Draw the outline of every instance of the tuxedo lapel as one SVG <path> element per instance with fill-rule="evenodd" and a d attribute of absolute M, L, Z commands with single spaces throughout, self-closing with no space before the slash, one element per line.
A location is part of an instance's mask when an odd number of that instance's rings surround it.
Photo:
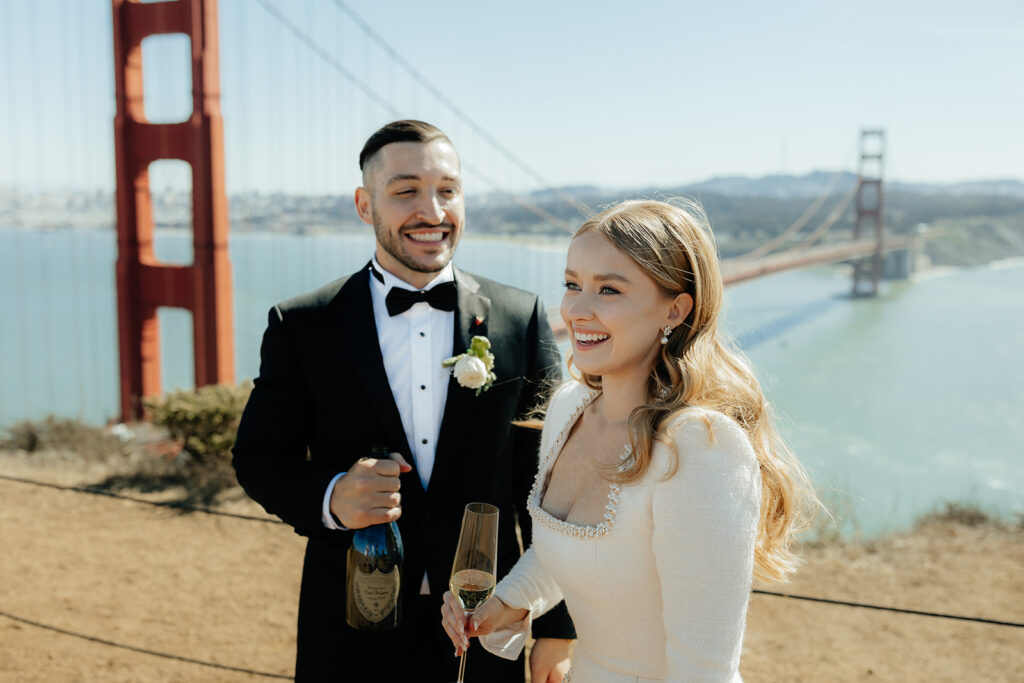
<path fill-rule="evenodd" d="M 456 466 L 460 445 L 457 438 L 459 421 L 467 418 L 472 407 L 471 401 L 475 398 L 475 392 L 462 386 L 452 377 L 449 381 L 448 390 L 429 488 L 436 491 L 435 482 L 442 483 L 451 480 L 452 471 Z M 465 272 L 455 268 L 454 275 L 457 288 L 457 307 L 455 313 L 452 356 L 463 353 L 469 346 L 473 336 L 487 336 L 487 319 L 492 301 L 479 292 L 480 284 Z"/>
<path fill-rule="evenodd" d="M 469 347 L 472 336 L 486 336 L 487 318 L 491 303 L 490 299 L 479 293 L 479 283 L 469 275 L 458 269 L 454 269 L 454 274 L 457 287 L 457 307 L 456 311 L 453 356 L 463 352 Z"/>
<path fill-rule="evenodd" d="M 406 442 L 405 432 L 398 409 L 391 391 L 382 356 L 369 287 L 369 266 L 351 276 L 334 303 L 331 320 L 339 339 L 347 340 L 352 355 L 342 360 L 349 369 L 354 369 L 358 379 L 354 391 L 363 391 L 380 420 L 384 433 L 391 435 L 389 446 L 394 449 L 401 444 L 405 446 L 401 451 L 408 459 L 412 450 Z M 340 351 L 345 345 L 340 343 L 336 348 Z"/>

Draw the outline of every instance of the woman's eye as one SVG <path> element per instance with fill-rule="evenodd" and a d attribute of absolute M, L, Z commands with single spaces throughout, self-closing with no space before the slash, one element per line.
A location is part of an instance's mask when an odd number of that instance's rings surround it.
<path fill-rule="evenodd" d="M 602 286 L 599 290 L 601 294 L 617 294 L 621 292 L 609 286 Z"/>
<path fill-rule="evenodd" d="M 563 282 L 563 287 L 568 290 L 574 291 L 578 291 L 580 289 L 576 283 L 569 281 Z"/>

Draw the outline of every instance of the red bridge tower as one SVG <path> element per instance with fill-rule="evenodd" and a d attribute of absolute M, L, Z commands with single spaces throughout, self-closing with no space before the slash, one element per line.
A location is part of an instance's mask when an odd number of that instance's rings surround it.
<path fill-rule="evenodd" d="M 882 178 L 883 174 L 885 143 L 885 134 L 883 129 L 861 130 L 860 143 L 860 158 L 858 170 L 858 183 L 856 197 L 856 215 L 853 238 L 855 242 L 861 239 L 864 228 L 873 226 L 877 245 L 875 251 L 870 257 L 854 262 L 853 285 L 853 295 L 877 296 L 883 267 L 884 239 L 884 198 Z"/>
<path fill-rule="evenodd" d="M 122 420 L 140 416 L 140 398 L 161 393 L 157 307 L 166 306 L 190 310 L 193 318 L 196 385 L 234 382 L 234 367 L 231 272 L 228 254 L 229 215 L 224 180 L 223 127 L 219 102 L 219 62 L 216 0 L 174 0 L 146 3 L 135 0 L 112 0 L 114 61 L 116 90 L 115 147 L 117 190 L 118 244 L 117 278 Z M 142 41 L 147 35 L 183 33 L 191 38 L 192 114 L 181 123 L 153 124 L 145 119 L 143 94 Z M 189 266 L 160 263 L 154 252 L 154 230 L 148 172 L 150 162 L 173 158 L 190 164 L 192 175 L 192 213 L 194 260 Z"/>

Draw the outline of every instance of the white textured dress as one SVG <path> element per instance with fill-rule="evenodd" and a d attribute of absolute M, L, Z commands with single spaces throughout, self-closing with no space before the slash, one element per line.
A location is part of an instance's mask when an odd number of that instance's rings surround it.
<path fill-rule="evenodd" d="M 759 466 L 747 436 L 735 422 L 718 412 L 697 408 L 686 409 L 673 419 L 669 431 L 679 450 L 679 468 L 666 479 L 672 463 L 669 448 L 656 440 L 650 470 L 637 482 L 623 486 L 609 484 L 607 512 L 603 523 L 592 527 L 570 524 L 552 517 L 540 507 L 548 475 L 579 415 L 599 393 L 571 380 L 560 388 L 550 403 L 543 432 L 538 474 L 527 504 L 534 522 L 533 544 L 495 590 L 504 603 L 531 611 L 527 619 L 481 639 L 486 650 L 513 659 L 524 646 L 531 621 L 564 598 L 579 635 L 568 680 L 578 683 L 618 683 L 651 681 L 740 682 L 739 661 L 751 584 L 761 485 Z"/>

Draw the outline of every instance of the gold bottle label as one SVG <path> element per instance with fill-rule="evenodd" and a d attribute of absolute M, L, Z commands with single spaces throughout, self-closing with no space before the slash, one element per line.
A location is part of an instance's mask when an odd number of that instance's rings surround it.
<path fill-rule="evenodd" d="M 373 623 L 377 623 L 383 620 L 392 610 L 396 604 L 400 585 L 400 573 L 398 567 L 394 567 L 389 573 L 375 570 L 368 574 L 356 571 L 352 580 L 352 588 L 356 606 L 360 613 L 368 620 Z"/>

